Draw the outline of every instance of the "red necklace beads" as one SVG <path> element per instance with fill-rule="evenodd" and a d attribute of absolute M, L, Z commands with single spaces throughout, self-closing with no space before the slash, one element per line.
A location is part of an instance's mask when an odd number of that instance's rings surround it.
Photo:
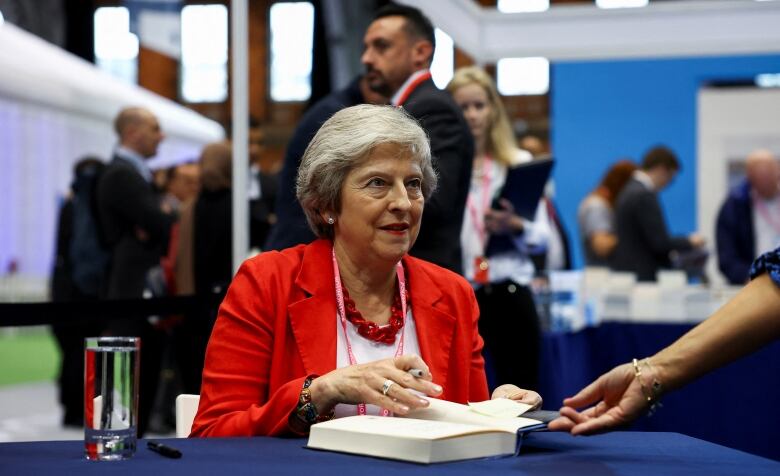
<path fill-rule="evenodd" d="M 400 293 L 396 294 L 391 309 L 391 316 L 387 325 L 381 326 L 373 322 L 365 320 L 361 314 L 357 309 L 354 302 L 350 297 L 346 288 L 342 286 L 346 319 L 356 327 L 358 334 L 367 339 L 375 342 L 390 345 L 394 343 L 398 332 L 403 328 L 405 321 L 402 311 Z M 407 306 L 411 306 L 407 290 Z"/>

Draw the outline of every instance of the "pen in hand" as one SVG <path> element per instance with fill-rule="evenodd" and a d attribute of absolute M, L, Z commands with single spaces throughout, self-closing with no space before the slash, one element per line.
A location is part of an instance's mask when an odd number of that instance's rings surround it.
<path fill-rule="evenodd" d="M 413 368 L 410 369 L 406 372 L 417 378 L 422 378 L 425 372 L 421 369 Z"/>
<path fill-rule="evenodd" d="M 161 443 L 153 441 L 147 441 L 147 448 L 165 457 L 177 459 L 182 457 L 182 453 L 177 449 L 170 446 L 165 445 Z"/>

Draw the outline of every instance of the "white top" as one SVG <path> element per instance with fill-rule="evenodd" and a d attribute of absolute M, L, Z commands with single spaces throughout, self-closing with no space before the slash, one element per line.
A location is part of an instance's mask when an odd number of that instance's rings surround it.
<path fill-rule="evenodd" d="M 252 164 L 249 169 L 249 176 L 248 185 L 247 200 L 257 200 L 262 198 L 262 193 L 260 179 L 260 169 L 256 164 Z"/>
<path fill-rule="evenodd" d="M 754 227 L 755 243 L 755 258 L 766 252 L 771 251 L 780 246 L 780 194 L 769 200 L 764 199 L 754 194 L 752 198 L 753 202 L 752 210 Z M 759 209 L 765 210 L 763 214 Z"/>
<path fill-rule="evenodd" d="M 598 256 L 592 248 L 590 241 L 591 236 L 598 232 L 614 233 L 614 213 L 607 200 L 600 196 L 593 194 L 589 194 L 579 205 L 577 214 L 580 236 L 585 256 L 586 265 L 591 266 L 608 266 L 607 260 Z"/>
<path fill-rule="evenodd" d="M 357 364 L 362 364 L 394 357 L 397 350 L 400 337 L 403 330 L 404 340 L 403 355 L 420 354 L 419 346 L 414 319 L 410 307 L 407 312 L 404 328 L 398 332 L 394 343 L 390 345 L 373 342 L 359 335 L 353 323 L 347 322 L 347 332 Z M 337 311 L 335 321 L 337 328 L 337 368 L 346 367 L 350 365 L 344 332 L 340 318 Z M 339 404 L 335 408 L 335 418 L 358 415 L 357 405 Z M 381 415 L 381 407 L 368 404 L 366 409 L 368 415 Z"/>
<path fill-rule="evenodd" d="M 534 275 L 535 268 L 529 256 L 529 252 L 544 252 L 550 235 L 550 226 L 544 202 L 540 200 L 533 221 L 523 219 L 524 232 L 513 238 L 515 250 L 488 257 L 488 275 L 490 282 L 500 282 L 508 279 L 522 285 L 529 285 Z M 476 223 L 468 205 L 464 212 L 464 217 L 461 233 L 463 268 L 466 278 L 474 284 L 474 262 L 477 257 L 484 256 L 484 244 L 476 227 L 483 226 L 484 216 L 487 209 L 483 209 L 476 215 L 481 223 Z M 490 160 L 490 170 L 489 195 L 491 199 L 498 195 L 506 179 L 507 167 L 494 160 Z M 474 167 L 469 194 L 469 200 L 472 205 L 482 208 L 483 171 L 481 167 Z M 515 164 L 531 161 L 532 157 L 529 152 L 518 149 Z"/>

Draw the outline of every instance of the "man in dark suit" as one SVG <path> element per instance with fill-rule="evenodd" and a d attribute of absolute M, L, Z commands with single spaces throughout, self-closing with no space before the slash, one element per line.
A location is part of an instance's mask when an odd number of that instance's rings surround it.
<path fill-rule="evenodd" d="M 97 188 L 97 204 L 100 227 L 111 254 L 106 296 L 110 299 L 142 298 L 146 287 L 147 272 L 159 263 L 166 249 L 173 217 L 161 208 L 160 199 L 153 187 L 151 171 L 145 161 L 157 154 L 157 148 L 163 137 L 157 118 L 148 110 L 137 107 L 130 107 L 121 111 L 115 120 L 114 125 L 119 141 L 112 160 L 100 177 Z M 146 319 L 131 319 L 108 322 L 109 332 L 114 335 L 142 337 L 141 366 L 141 386 L 138 427 L 139 436 L 144 433 L 153 402 L 159 371 L 161 353 L 159 335 Z"/>
<path fill-rule="evenodd" d="M 639 281 L 655 281 L 657 270 L 670 267 L 670 251 L 684 251 L 704 245 L 704 239 L 697 233 L 687 236 L 669 236 L 657 194 L 671 182 L 680 169 L 679 161 L 672 151 L 665 147 L 660 146 L 652 149 L 644 156 L 640 170 L 636 171 L 619 195 L 615 207 L 615 220 L 618 242 L 611 259 L 611 268 L 615 270 L 635 272 Z"/>
<path fill-rule="evenodd" d="M 370 88 L 376 92 L 391 98 L 391 104 L 402 107 L 418 120 L 429 136 L 435 169 L 439 177 L 438 189 L 430 199 L 426 201 L 419 236 L 410 254 L 461 273 L 460 231 L 470 182 L 473 154 L 473 138 L 459 108 L 448 94 L 438 89 L 432 81 L 429 69 L 435 47 L 434 30 L 430 21 L 417 8 L 389 4 L 376 13 L 364 36 L 365 49 L 361 59 L 366 69 L 365 77 Z"/>

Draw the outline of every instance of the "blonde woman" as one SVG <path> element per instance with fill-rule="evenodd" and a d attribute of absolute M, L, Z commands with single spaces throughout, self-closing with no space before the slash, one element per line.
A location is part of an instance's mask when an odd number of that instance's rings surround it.
<path fill-rule="evenodd" d="M 474 138 L 475 148 L 472 179 L 461 234 L 464 273 L 475 289 L 480 310 L 479 330 L 485 341 L 496 375 L 496 381 L 511 382 L 524 388 L 535 389 L 538 383 L 539 325 L 530 285 L 536 269 L 529 254 L 543 252 L 546 247 L 550 229 L 543 203 L 539 204 L 533 221 L 527 220 L 514 213 L 511 204 L 505 200 L 494 201 L 503 186 L 508 168 L 532 160 L 531 154 L 517 147 L 507 116 L 492 79 L 483 70 L 476 67 L 458 69 L 447 88 L 461 108 Z"/>

